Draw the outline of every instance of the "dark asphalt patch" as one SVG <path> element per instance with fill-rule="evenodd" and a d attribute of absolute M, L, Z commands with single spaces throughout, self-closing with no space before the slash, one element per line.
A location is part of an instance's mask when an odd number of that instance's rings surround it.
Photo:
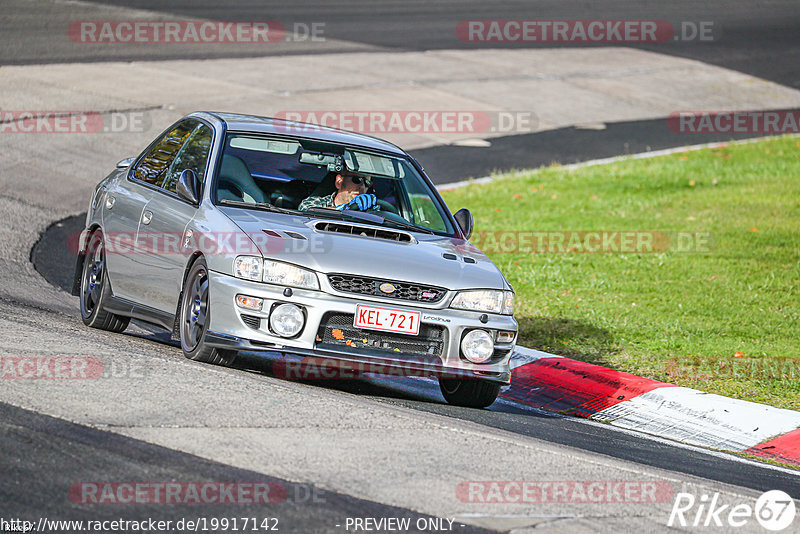
<path fill-rule="evenodd" d="M 75 250 L 71 250 L 69 244 L 74 244 L 78 242 L 74 237 L 83 230 L 86 217 L 85 213 L 69 217 L 51 224 L 41 235 L 31 251 L 30 258 L 36 270 L 52 285 L 71 293 L 77 257 Z"/>

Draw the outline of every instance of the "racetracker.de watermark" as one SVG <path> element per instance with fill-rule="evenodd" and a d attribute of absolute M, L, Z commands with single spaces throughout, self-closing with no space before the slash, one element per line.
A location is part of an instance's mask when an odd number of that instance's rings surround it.
<path fill-rule="evenodd" d="M 198 250 L 208 255 L 219 254 L 231 254 L 256 255 L 276 253 L 322 254 L 332 250 L 332 237 L 323 235 L 310 235 L 301 239 L 297 239 L 287 235 L 283 236 L 271 230 L 271 236 L 264 232 L 186 232 L 109 232 L 103 234 L 103 245 L 107 254 L 122 255 L 156 254 L 175 255 L 188 254 Z M 73 255 L 82 252 L 81 245 L 86 245 L 85 232 L 76 232 L 68 236 L 66 246 Z"/>
<path fill-rule="evenodd" d="M 193 20 L 171 21 L 115 20 L 85 20 L 72 22 L 68 29 L 68 35 L 71 41 L 83 44 L 253 44 L 273 44 L 286 41 L 297 42 L 303 41 L 314 42 L 324 42 L 325 22 L 296 22 L 287 26 L 277 21 L 197 21 Z"/>
<path fill-rule="evenodd" d="M 573 504 L 622 503 L 667 503 L 673 498 L 674 490 L 670 483 L 662 481 L 573 481 L 463 481 L 456 486 L 456 496 L 461 502 L 470 503 L 552 504 L 557 503 Z"/>
<path fill-rule="evenodd" d="M 285 110 L 277 112 L 276 117 L 290 122 L 275 125 L 278 130 L 298 133 L 319 131 L 320 127 L 329 127 L 369 134 L 387 134 L 391 133 L 408 134 L 484 134 L 488 133 L 505 134 L 526 133 L 536 131 L 539 122 L 537 116 L 531 111 L 433 110 Z"/>
<path fill-rule="evenodd" d="M 711 42 L 720 38 L 720 25 L 714 21 L 683 21 L 673 24 L 665 20 L 603 20 L 599 19 L 587 20 L 521 20 L 497 19 L 499 20 L 462 20 L 457 24 L 456 35 L 460 41 L 472 43 L 573 43 L 579 44 L 592 43 L 659 43 L 675 41 L 686 42 Z"/>
<path fill-rule="evenodd" d="M 800 133 L 800 109 L 789 109 L 785 110 L 739 111 L 680 111 L 671 113 L 667 119 L 667 125 L 670 130 L 677 133 L 721 133 L 744 134 L 765 134 L 776 135 Z"/>
<path fill-rule="evenodd" d="M 321 357 L 310 356 L 301 360 L 285 359 L 278 360 L 273 363 L 272 373 L 277 377 L 292 380 L 340 380 L 359 379 L 366 375 L 372 374 L 379 375 L 384 378 L 402 378 L 406 377 L 423 378 L 456 378 L 453 372 L 436 365 L 417 360 L 407 356 L 405 360 L 393 362 L 389 364 L 370 362 L 347 361 Z M 359 336 L 348 337 L 342 329 L 333 329 L 332 336 L 352 349 L 365 349 L 392 350 L 382 346 L 380 342 Z"/>
<path fill-rule="evenodd" d="M 621 231 L 602 230 L 594 231 L 565 231 L 477 231 L 470 238 L 470 243 L 486 254 L 507 253 L 640 253 L 683 252 L 706 253 L 711 252 L 713 245 L 712 235 L 708 232 Z"/>
<path fill-rule="evenodd" d="M 136 379 L 148 377 L 150 370 L 144 365 L 129 361 L 120 361 L 104 362 L 96 357 L 74 356 L 1 356 L 0 361 L 0 380 L 89 380 L 110 378 L 117 379 Z"/>
<path fill-rule="evenodd" d="M 20 133 L 25 134 L 86 134 L 109 133 L 140 133 L 148 131 L 152 125 L 149 113 L 142 111 L 110 112 L 90 111 L 26 110 L 0 110 L 0 134 Z"/>
<path fill-rule="evenodd" d="M 713 380 L 718 379 L 795 381 L 800 379 L 800 360 L 789 358 L 746 357 L 741 353 L 736 353 L 733 359 L 706 360 L 695 362 L 680 362 L 676 360 L 669 360 L 664 365 L 664 370 L 671 380 Z"/>
<path fill-rule="evenodd" d="M 76 379 L 96 379 L 102 377 L 104 372 L 104 364 L 100 359 L 93 357 L 69 356 L 43 357 L 31 356 L 2 356 L 0 360 L 0 379 L 9 380 L 30 380 L 49 379 L 53 380 Z"/>
<path fill-rule="evenodd" d="M 279 482 L 230 482 L 208 481 L 173 482 L 97 482 L 77 482 L 68 489 L 68 498 L 75 504 L 149 504 L 170 505 L 193 504 L 275 504 L 287 501 L 287 487 Z"/>

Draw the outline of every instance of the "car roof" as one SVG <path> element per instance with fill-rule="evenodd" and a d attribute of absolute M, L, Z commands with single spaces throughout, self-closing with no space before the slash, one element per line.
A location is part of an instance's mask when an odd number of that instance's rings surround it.
<path fill-rule="evenodd" d="M 402 156 L 408 155 L 405 151 L 393 144 L 375 137 L 318 125 L 276 118 L 232 113 L 207 112 L 225 123 L 228 130 L 267 134 L 288 135 L 296 138 L 316 140 L 342 144 L 376 150 Z"/>

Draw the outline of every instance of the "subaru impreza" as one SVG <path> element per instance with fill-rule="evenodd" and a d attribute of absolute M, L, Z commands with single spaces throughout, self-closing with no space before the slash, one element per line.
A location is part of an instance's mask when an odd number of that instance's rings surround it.
<path fill-rule="evenodd" d="M 223 113 L 196 112 L 171 125 L 138 156 L 124 159 L 93 191 L 80 244 L 72 293 L 79 296 L 82 320 L 88 326 L 116 332 L 123 332 L 133 318 L 169 329 L 188 359 L 223 365 L 231 364 L 239 351 L 305 358 L 363 371 L 436 377 L 445 400 L 458 406 L 485 407 L 494 402 L 502 386 L 510 381 L 509 360 L 517 337 L 513 289 L 491 260 L 468 242 L 474 221 L 466 208 L 452 214 L 417 161 L 397 146 L 377 138 L 325 127 L 270 118 Z"/>

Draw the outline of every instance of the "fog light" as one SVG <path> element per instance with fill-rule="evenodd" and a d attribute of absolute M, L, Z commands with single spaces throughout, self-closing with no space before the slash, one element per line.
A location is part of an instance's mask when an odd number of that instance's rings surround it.
<path fill-rule="evenodd" d="M 489 360 L 492 356 L 494 349 L 494 345 L 492 337 L 487 331 L 477 329 L 471 331 L 464 336 L 461 343 L 461 350 L 463 355 L 470 361 L 474 363 L 483 363 Z"/>
<path fill-rule="evenodd" d="M 511 343 L 515 336 L 515 332 L 511 331 L 499 331 L 497 337 L 497 343 Z"/>
<path fill-rule="evenodd" d="M 291 304 L 281 304 L 274 308 L 271 313 L 269 319 L 269 324 L 272 331 L 278 335 L 284 337 L 294 337 L 302 331 L 305 319 L 302 311 L 298 306 Z"/>
<path fill-rule="evenodd" d="M 239 307 L 246 308 L 254 310 L 261 310 L 263 305 L 263 299 L 241 295 L 236 295 L 236 302 Z"/>

